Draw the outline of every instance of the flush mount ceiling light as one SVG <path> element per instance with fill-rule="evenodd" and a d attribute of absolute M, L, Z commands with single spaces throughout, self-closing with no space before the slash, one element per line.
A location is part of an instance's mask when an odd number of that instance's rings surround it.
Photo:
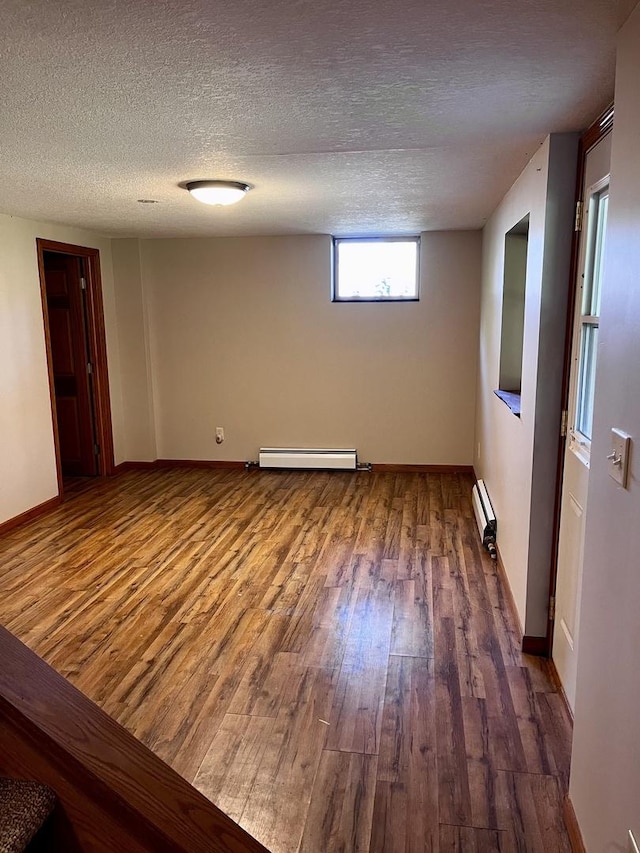
<path fill-rule="evenodd" d="M 187 182 L 184 186 L 196 199 L 206 204 L 213 205 L 229 205 L 238 202 L 251 189 L 250 185 L 243 182 L 220 180 L 200 180 L 196 181 Z"/>

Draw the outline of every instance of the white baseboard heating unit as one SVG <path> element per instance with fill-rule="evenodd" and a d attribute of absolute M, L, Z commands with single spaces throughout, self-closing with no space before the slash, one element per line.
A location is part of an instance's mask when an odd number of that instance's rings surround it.
<path fill-rule="evenodd" d="M 279 448 L 268 447 L 259 449 L 259 468 L 342 470 L 357 470 L 357 454 L 355 449 L 324 449 L 302 448 Z"/>
<path fill-rule="evenodd" d="M 497 559 L 496 537 L 497 529 L 497 521 L 483 480 L 478 480 L 474 485 L 472 491 L 472 500 L 473 508 L 479 531 L 483 546 L 487 548 L 492 559 Z"/>

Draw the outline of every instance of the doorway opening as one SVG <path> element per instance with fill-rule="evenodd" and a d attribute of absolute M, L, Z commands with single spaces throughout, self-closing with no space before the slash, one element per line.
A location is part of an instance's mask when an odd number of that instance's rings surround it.
<path fill-rule="evenodd" d="M 99 254 L 99 250 L 37 238 L 37 249 L 42 301 L 59 493 L 63 496 L 65 479 L 112 475 L 114 468 L 113 442 Z"/>

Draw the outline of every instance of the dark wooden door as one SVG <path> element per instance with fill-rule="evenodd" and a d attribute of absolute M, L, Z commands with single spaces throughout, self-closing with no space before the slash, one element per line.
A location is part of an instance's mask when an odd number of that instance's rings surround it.
<path fill-rule="evenodd" d="M 97 464 L 91 378 L 91 368 L 86 329 L 86 311 L 82 259 L 76 256 L 51 252 L 44 252 L 45 281 L 54 378 L 56 413 L 60 446 L 62 473 L 68 476 L 97 475 Z"/>

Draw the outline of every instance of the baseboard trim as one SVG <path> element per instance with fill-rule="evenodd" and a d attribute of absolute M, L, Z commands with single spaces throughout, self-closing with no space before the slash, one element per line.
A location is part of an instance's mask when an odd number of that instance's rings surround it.
<path fill-rule="evenodd" d="M 539 637 L 527 635 L 523 635 L 522 648 L 523 653 L 528 654 L 533 656 L 546 657 L 548 656 L 548 650 L 547 637 Z"/>
<path fill-rule="evenodd" d="M 193 460 L 171 459 L 157 459 L 153 461 L 125 461 L 114 467 L 114 474 L 120 474 L 134 470 L 149 470 L 191 468 L 226 469 L 244 469 L 247 464 L 243 461 L 221 460 Z"/>
<path fill-rule="evenodd" d="M 504 587 L 507 593 L 510 608 L 515 621 L 518 627 L 521 639 L 523 636 L 523 627 L 521 622 L 513 593 L 499 548 L 500 547 L 496 546 L 497 560 L 496 560 L 498 572 L 501 578 Z"/>
<path fill-rule="evenodd" d="M 427 464 L 402 464 L 372 463 L 371 467 L 373 472 L 390 473 L 451 473 L 474 474 L 473 466 L 469 465 L 449 465 Z"/>
<path fill-rule="evenodd" d="M 161 458 L 154 461 L 126 461 L 115 466 L 114 473 L 119 474 L 133 470 L 151 470 L 181 468 L 239 469 L 246 469 L 246 462 L 233 460 L 205 460 L 167 459 Z M 372 471 L 383 473 L 450 473 L 473 474 L 473 466 L 463 465 L 435 465 L 372 463 Z"/>
<path fill-rule="evenodd" d="M 563 816 L 572 849 L 572 853 L 586 853 L 586 850 L 574 808 L 568 793 L 563 800 Z"/>
<path fill-rule="evenodd" d="M 536 637 L 524 634 L 524 630 L 520 619 L 511 587 L 500 552 L 498 545 L 497 547 L 497 566 L 504 585 L 508 593 L 509 602 L 517 624 L 520 630 L 520 635 L 522 639 L 521 647 L 523 653 L 535 656 L 548 658 L 548 643 L 546 637 Z M 563 697 L 566 704 L 566 697 L 563 692 Z"/>
<path fill-rule="evenodd" d="M 563 685 L 552 657 L 548 661 L 549 674 L 563 702 L 566 711 L 572 723 L 574 722 L 574 714 L 569 702 Z"/>
<path fill-rule="evenodd" d="M 155 466 L 160 469 L 169 468 L 199 468 L 222 469 L 244 469 L 247 464 L 243 461 L 221 460 L 192 460 L 170 459 L 158 459 Z"/>
<path fill-rule="evenodd" d="M 113 475 L 119 475 L 128 471 L 135 470 L 149 470 L 157 468 L 156 461 L 125 461 L 115 466 L 113 470 Z"/>
<path fill-rule="evenodd" d="M 512 590 L 500 552 L 499 547 L 497 547 L 497 564 L 498 570 L 504 585 L 508 593 L 509 602 L 517 624 L 520 630 L 520 635 L 522 639 L 522 652 L 530 655 L 542 657 L 548 657 L 547 637 L 536 637 L 525 635 L 519 616 Z"/>
<path fill-rule="evenodd" d="M 40 516 L 48 513 L 57 507 L 62 501 L 61 496 L 58 495 L 24 512 L 19 515 L 0 523 L 0 535 L 5 533 Z"/>

